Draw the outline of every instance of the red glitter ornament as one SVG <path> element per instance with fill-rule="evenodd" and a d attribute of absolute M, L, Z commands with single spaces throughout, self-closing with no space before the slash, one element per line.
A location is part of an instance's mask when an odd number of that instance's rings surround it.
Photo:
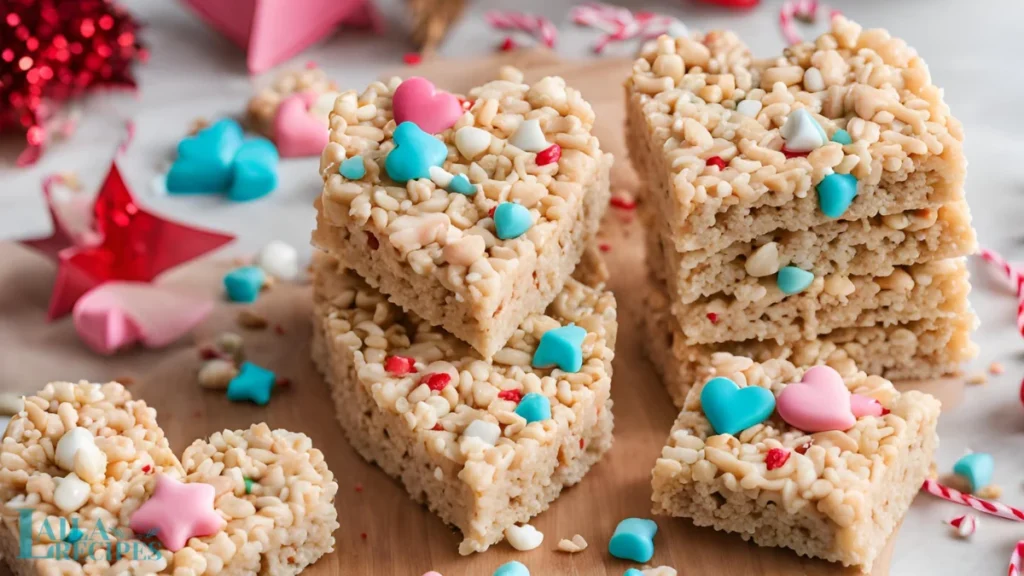
<path fill-rule="evenodd" d="M 136 84 L 131 74 L 131 66 L 136 60 L 145 61 L 149 54 L 138 38 L 139 24 L 129 13 L 109 0 L 4 0 L 0 5 L 0 133 L 10 130 L 24 130 L 28 146 L 18 159 L 18 165 L 29 165 L 37 160 L 50 136 L 59 104 L 100 87 L 134 88 Z"/>

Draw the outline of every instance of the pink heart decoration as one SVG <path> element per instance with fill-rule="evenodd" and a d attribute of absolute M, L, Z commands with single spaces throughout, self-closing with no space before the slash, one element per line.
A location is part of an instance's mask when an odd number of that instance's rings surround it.
<path fill-rule="evenodd" d="M 108 282 L 94 288 L 81 297 L 76 303 L 73 310 L 73 319 L 76 330 L 83 342 L 96 352 L 107 355 L 140 341 L 149 348 L 163 347 L 178 339 L 204 320 L 213 308 L 213 302 L 183 295 L 145 283 L 129 282 Z"/>
<path fill-rule="evenodd" d="M 777 400 L 777 410 L 784 421 L 798 429 L 810 433 L 834 430 L 844 431 L 850 428 L 857 422 L 851 407 L 851 394 L 837 371 L 827 366 L 816 366 L 805 372 L 801 382 L 787 385 L 780 394 Z"/>
<path fill-rule="evenodd" d="M 876 399 L 858 394 L 852 394 L 851 399 L 851 408 L 852 412 L 856 418 L 867 416 L 872 416 L 877 417 L 883 415 L 883 408 L 880 402 Z"/>
<path fill-rule="evenodd" d="M 432 134 L 440 133 L 453 126 L 464 111 L 457 98 L 450 93 L 437 90 L 432 82 L 422 77 L 411 77 L 402 82 L 394 93 L 392 103 L 394 118 L 397 124 L 408 121 L 416 124 L 425 132 Z"/>
<path fill-rule="evenodd" d="M 329 128 L 308 112 L 315 101 L 315 95 L 303 93 L 292 95 L 282 101 L 278 107 L 273 123 L 274 139 L 280 155 L 285 157 L 319 156 L 329 141 Z"/>

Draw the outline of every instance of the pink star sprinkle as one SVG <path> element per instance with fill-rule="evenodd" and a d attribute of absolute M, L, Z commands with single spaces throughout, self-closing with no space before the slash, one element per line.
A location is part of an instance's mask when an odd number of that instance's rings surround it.
<path fill-rule="evenodd" d="M 154 532 L 165 548 L 172 552 L 176 552 L 184 547 L 190 538 L 198 536 L 207 536 L 215 534 L 225 526 L 226 522 L 214 509 L 215 488 L 211 485 L 203 483 L 184 483 L 162 474 L 156 478 L 155 488 L 151 497 L 130 517 L 130 527 L 133 532 L 142 534 Z"/>

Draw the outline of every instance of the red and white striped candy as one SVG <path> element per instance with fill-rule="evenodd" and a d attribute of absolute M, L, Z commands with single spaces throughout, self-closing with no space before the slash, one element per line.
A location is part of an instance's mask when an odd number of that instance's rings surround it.
<path fill-rule="evenodd" d="M 557 29 L 551 21 L 544 17 L 532 14 L 509 11 L 492 11 L 485 14 L 485 21 L 492 27 L 499 30 L 509 30 L 523 32 L 530 35 L 549 48 L 554 48 L 557 38 Z M 514 40 L 509 36 L 504 39 L 502 46 L 503 50 L 517 46 Z"/>
<path fill-rule="evenodd" d="M 948 501 L 969 507 L 984 513 L 1019 522 L 1024 522 L 1024 512 L 1018 509 L 999 502 L 990 501 L 973 496 L 943 485 L 932 479 L 926 479 L 921 488 L 931 494 Z"/>
<path fill-rule="evenodd" d="M 965 514 L 948 520 L 946 523 L 955 529 L 958 536 L 965 539 L 971 537 L 977 531 L 978 525 L 978 520 L 973 514 Z"/>
<path fill-rule="evenodd" d="M 598 3 L 588 3 L 572 8 L 570 16 L 574 23 L 598 29 L 605 33 L 591 49 L 599 55 L 609 44 L 639 37 L 645 39 L 656 37 L 666 33 L 676 20 L 672 17 L 659 15 L 648 12 L 640 12 L 634 13 L 625 8 Z"/>
<path fill-rule="evenodd" d="M 1018 541 L 1012 553 L 1008 569 L 1008 576 L 1021 576 L 1021 571 L 1022 561 L 1021 559 L 1024 554 L 1024 541 Z"/>
<path fill-rule="evenodd" d="M 1015 290 L 1017 298 L 1017 327 L 1022 336 L 1024 336 L 1024 273 L 1011 264 L 996 252 L 985 248 L 980 248 L 979 255 L 982 259 L 991 264 L 1009 281 Z"/>
<path fill-rule="evenodd" d="M 816 0 L 786 0 L 780 9 L 779 22 L 783 36 L 789 45 L 796 45 L 803 41 L 794 20 L 798 19 L 812 21 L 816 19 L 819 9 L 828 8 Z M 830 20 L 841 14 L 838 10 L 829 9 L 829 16 Z"/>

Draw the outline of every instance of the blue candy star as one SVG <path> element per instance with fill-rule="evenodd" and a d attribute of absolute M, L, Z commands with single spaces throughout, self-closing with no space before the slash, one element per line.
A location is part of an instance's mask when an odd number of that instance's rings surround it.
<path fill-rule="evenodd" d="M 529 210 L 525 207 L 519 204 L 512 202 L 503 202 L 496 207 L 493 218 L 497 235 L 500 239 L 505 240 L 517 238 L 528 231 L 532 227 L 533 221 Z"/>
<path fill-rule="evenodd" d="M 536 368 L 549 368 L 555 366 L 566 372 L 574 373 L 579 371 L 582 366 L 582 343 L 586 336 L 586 331 L 582 328 L 572 324 L 544 332 L 532 360 L 532 366 Z"/>
<path fill-rule="evenodd" d="M 527 424 L 534 422 L 551 419 L 551 411 L 550 400 L 544 395 L 537 393 L 527 393 L 521 400 L 515 411 L 517 415 L 521 416 L 526 420 Z"/>
<path fill-rule="evenodd" d="M 364 178 L 366 171 L 364 161 L 361 155 L 357 155 L 343 161 L 339 167 L 339 173 L 348 180 L 358 180 Z"/>
<path fill-rule="evenodd" d="M 403 183 L 414 179 L 429 178 L 429 167 L 434 166 L 441 166 L 447 157 L 448 150 L 444 143 L 421 129 L 414 122 L 403 122 L 394 130 L 392 138 L 396 146 L 388 154 L 385 160 L 385 170 L 392 180 L 398 183 Z"/>
<path fill-rule="evenodd" d="M 233 402 L 250 401 L 261 406 L 265 406 L 269 402 L 276 378 L 273 372 L 246 361 L 241 365 L 239 374 L 230 381 L 227 391 L 227 398 Z"/>

